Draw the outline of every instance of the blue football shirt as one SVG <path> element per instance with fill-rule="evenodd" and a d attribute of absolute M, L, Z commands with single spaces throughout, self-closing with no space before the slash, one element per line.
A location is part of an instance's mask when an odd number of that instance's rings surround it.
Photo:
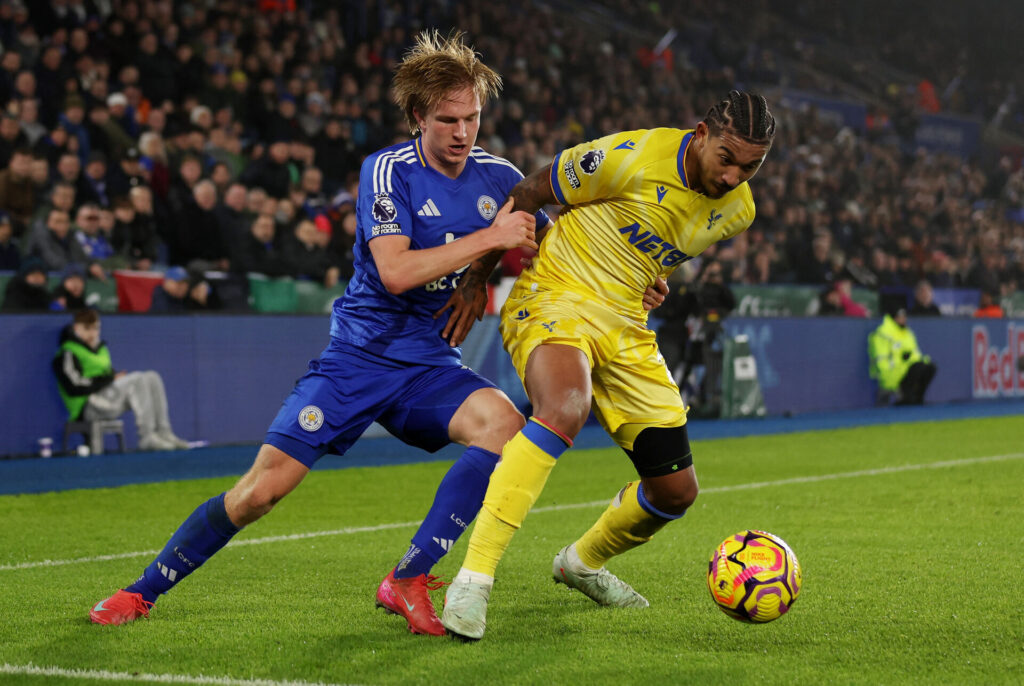
<path fill-rule="evenodd" d="M 446 303 L 466 266 L 425 285 L 398 295 L 389 294 L 383 286 L 368 243 L 378 236 L 403 235 L 410 238 L 410 249 L 424 249 L 443 245 L 490 225 L 512 188 L 524 177 L 512 163 L 474 147 L 460 176 L 453 180 L 426 164 L 420 138 L 386 147 L 366 158 L 361 167 L 354 252 L 354 273 L 343 296 L 334 302 L 330 334 L 335 340 L 355 346 L 370 354 L 405 362 L 433 365 L 460 364 L 462 350 L 450 347 L 441 335 L 449 313 L 435 320 L 432 315 Z M 542 209 L 536 216 L 538 231 L 550 221 Z"/>

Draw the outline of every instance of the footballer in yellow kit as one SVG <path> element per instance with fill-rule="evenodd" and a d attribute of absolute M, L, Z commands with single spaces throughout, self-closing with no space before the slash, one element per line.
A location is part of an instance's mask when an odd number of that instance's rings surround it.
<path fill-rule="evenodd" d="M 551 164 L 520 181 L 511 193 L 516 209 L 531 212 L 546 204 L 559 203 L 564 209 L 541 243 L 539 254 L 517 280 L 501 312 L 501 334 L 534 409 L 525 427 L 505 444 L 474 525 L 464 563 L 447 591 L 442 623 L 448 633 L 467 640 L 479 640 L 485 632 L 487 608 L 498 563 L 543 488 L 550 471 L 584 425 L 591 410 L 632 461 L 639 477 L 622 488 L 590 529 L 554 556 L 552 577 L 603 606 L 640 609 L 649 605 L 647 599 L 604 567 L 607 561 L 650 540 L 663 527 L 682 516 L 697 498 L 698 486 L 688 439 L 684 405 L 650 331 L 643 303 L 645 289 L 712 244 L 744 232 L 754 219 L 754 206 L 747 182 L 758 171 L 774 140 L 775 122 L 762 96 L 735 90 L 711 108 L 694 130 L 663 128 L 618 133 L 562 151 Z M 484 261 L 470 267 L 459 288 L 489 272 Z M 462 335 L 464 315 L 454 315 L 453 344 Z"/>
<path fill-rule="evenodd" d="M 715 200 L 691 189 L 682 163 L 694 131 L 662 128 L 619 133 L 576 146 L 559 154 L 551 165 L 550 182 L 554 195 L 565 208 L 545 238 L 532 267 L 522 272 L 502 310 L 501 330 L 504 343 L 522 379 L 531 352 L 541 343 L 558 343 L 582 349 L 593 368 L 593 412 L 621 447 L 631 450 L 633 435 L 617 433 L 622 425 L 678 425 L 686 420 L 680 394 L 657 349 L 654 333 L 646 327 L 647 313 L 641 305 L 644 290 L 660 276 L 664 277 L 714 243 L 745 231 L 754 218 L 754 203 L 746 182 L 723 197 Z"/>

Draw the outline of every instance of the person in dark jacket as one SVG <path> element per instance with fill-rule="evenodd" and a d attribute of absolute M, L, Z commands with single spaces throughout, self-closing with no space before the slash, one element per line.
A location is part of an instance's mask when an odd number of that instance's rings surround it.
<path fill-rule="evenodd" d="M 134 413 L 139 435 L 139 450 L 172 450 L 189 448 L 188 443 L 175 435 L 171 429 L 166 394 L 162 379 L 156 371 L 115 371 L 108 346 L 101 338 L 101 321 L 96 310 L 86 309 L 76 312 L 72 322 L 61 331 L 59 348 L 52 361 L 52 368 L 58 382 L 59 391 L 71 421 L 110 419 L 117 418 L 129 410 Z"/>
<path fill-rule="evenodd" d="M 82 266 L 72 264 L 67 267 L 61 277 L 61 282 L 54 290 L 49 308 L 54 311 L 76 311 L 87 307 L 85 288 L 86 283 L 85 276 L 85 271 Z"/>
<path fill-rule="evenodd" d="M 235 249 L 232 262 L 235 270 L 242 273 L 259 273 L 271 277 L 292 276 L 292 268 L 282 251 L 277 247 L 275 240 L 275 224 L 273 218 L 268 215 L 260 215 L 254 219 L 248 234 L 241 239 Z"/>
<path fill-rule="evenodd" d="M 9 281 L 5 289 L 3 303 L 0 311 L 7 312 L 44 312 L 48 310 L 51 302 L 51 296 L 47 286 L 47 271 L 42 262 L 37 258 L 30 258 L 23 262 L 22 267 L 16 276 Z"/>

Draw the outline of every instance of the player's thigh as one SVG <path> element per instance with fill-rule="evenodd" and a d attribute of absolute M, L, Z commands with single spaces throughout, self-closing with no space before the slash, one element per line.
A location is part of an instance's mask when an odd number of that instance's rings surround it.
<path fill-rule="evenodd" d="M 395 392 L 391 404 L 378 420 L 389 432 L 406 443 L 430 452 L 435 452 L 453 441 L 466 445 L 473 444 L 498 452 L 504 441 L 504 433 L 518 431 L 510 428 L 522 421 L 521 415 L 502 392 L 491 382 L 467 367 L 457 366 L 420 367 L 408 376 L 403 389 Z M 502 431 L 502 436 L 488 440 L 485 445 L 473 442 L 490 426 Z M 485 404 L 479 407 L 476 401 L 481 401 Z M 498 445 L 498 451 L 488 446 Z"/>
<path fill-rule="evenodd" d="M 569 436 L 574 438 L 585 424 L 591 408 L 592 388 L 590 359 L 585 351 L 586 341 L 581 345 L 564 341 L 544 342 L 534 348 L 529 357 L 524 375 L 527 393 L 533 406 L 533 415 Z"/>
<path fill-rule="evenodd" d="M 593 407 L 595 415 L 615 441 L 626 450 L 632 449 L 633 440 L 644 427 L 674 427 L 685 423 L 685 407 L 678 388 L 672 379 L 656 346 L 651 332 L 638 329 L 634 331 L 623 331 L 615 342 L 620 348 L 619 353 L 610 361 L 594 369 L 594 398 Z"/>
<path fill-rule="evenodd" d="M 298 382 L 283 404 L 268 430 L 264 440 L 309 468 L 327 452 L 342 456 L 379 415 L 387 409 L 402 392 L 406 381 L 405 367 L 401 365 L 375 364 L 354 356 L 312 360 L 309 370 Z"/>
<path fill-rule="evenodd" d="M 467 446 L 474 445 L 499 454 L 505 443 L 513 437 L 525 424 L 525 419 L 505 393 L 498 388 L 480 388 L 469 395 L 458 408 L 448 424 L 448 435 L 452 442 Z"/>
<path fill-rule="evenodd" d="M 501 328 L 503 343 L 529 396 L 535 414 L 564 432 L 574 436 L 589 413 L 591 397 L 591 369 L 601 362 L 598 342 L 607 326 L 608 313 L 579 294 L 570 291 L 521 294 L 503 308 Z"/>

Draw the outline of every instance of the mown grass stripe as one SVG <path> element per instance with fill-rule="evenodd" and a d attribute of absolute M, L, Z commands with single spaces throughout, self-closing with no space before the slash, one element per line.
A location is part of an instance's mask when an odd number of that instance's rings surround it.
<path fill-rule="evenodd" d="M 701 488 L 701 495 L 706 495 L 789 485 L 812 483 L 842 479 L 884 475 L 904 472 L 965 466 L 1024 458 L 1024 452 L 999 455 L 911 464 L 827 474 L 796 477 L 774 480 L 705 488 Z M 420 521 L 412 521 L 357 527 L 347 527 L 339 529 L 271 536 L 231 541 L 228 546 L 256 545 L 340 535 L 380 531 L 418 526 Z M 0 571 L 10 571 L 43 567 L 51 567 L 152 556 L 158 554 L 158 549 L 66 559 L 33 561 L 0 565 Z M 532 513 L 551 512 L 605 506 L 609 499 L 588 502 L 552 505 L 533 508 Z"/>

